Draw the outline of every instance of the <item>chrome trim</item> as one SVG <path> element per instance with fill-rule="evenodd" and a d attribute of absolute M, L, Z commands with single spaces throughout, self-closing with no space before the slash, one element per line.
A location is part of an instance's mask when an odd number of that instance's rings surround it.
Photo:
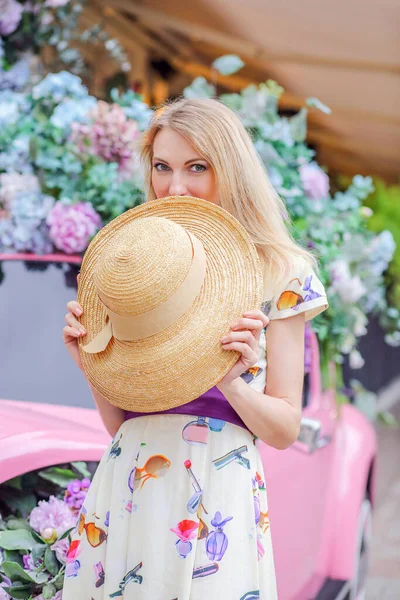
<path fill-rule="evenodd" d="M 328 445 L 332 441 L 332 437 L 328 435 L 321 436 L 321 422 L 315 419 L 304 417 L 302 417 L 299 435 L 296 441 L 292 446 L 303 452 L 310 454 L 314 453 L 316 450 L 321 449 Z"/>

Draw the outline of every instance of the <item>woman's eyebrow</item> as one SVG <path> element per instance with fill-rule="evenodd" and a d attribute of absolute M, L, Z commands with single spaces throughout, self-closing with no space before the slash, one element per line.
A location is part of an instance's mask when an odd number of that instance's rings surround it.
<path fill-rule="evenodd" d="M 183 164 L 186 165 L 192 162 L 198 161 L 202 161 L 207 162 L 206 159 L 199 157 L 188 160 Z M 154 156 L 153 159 L 154 162 L 154 160 L 164 162 L 165 164 L 169 164 L 167 160 Z"/>

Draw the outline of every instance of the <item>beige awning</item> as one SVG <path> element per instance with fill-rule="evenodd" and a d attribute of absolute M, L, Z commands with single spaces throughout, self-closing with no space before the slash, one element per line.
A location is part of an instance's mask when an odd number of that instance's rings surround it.
<path fill-rule="evenodd" d="M 149 57 L 166 60 L 180 73 L 169 82 L 168 93 L 177 93 L 197 74 L 210 75 L 209 67 L 213 59 L 224 54 L 236 53 L 247 65 L 238 74 L 218 80 L 226 89 L 237 90 L 250 83 L 274 79 L 287 90 L 281 101 L 281 109 L 298 110 L 306 97 L 316 97 L 332 108 L 332 115 L 325 115 L 312 108 L 309 115 L 309 141 L 318 150 L 318 161 L 336 171 L 351 174 L 376 174 L 390 181 L 399 181 L 400 168 L 400 0 L 336 0 L 332 2 L 313 0 L 203 0 L 199 1 L 187 0 L 91 0 L 88 8 L 92 19 L 101 14 L 113 34 L 118 33 L 122 43 L 131 53 L 133 65 L 143 65 Z M 138 44 L 146 54 L 135 51 Z"/>

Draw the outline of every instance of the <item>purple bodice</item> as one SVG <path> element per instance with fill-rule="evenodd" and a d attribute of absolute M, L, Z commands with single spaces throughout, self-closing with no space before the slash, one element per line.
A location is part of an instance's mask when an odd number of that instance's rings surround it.
<path fill-rule="evenodd" d="M 177 414 L 199 416 L 213 418 L 229 422 L 247 429 L 247 427 L 222 393 L 217 387 L 213 387 L 205 393 L 190 402 L 178 407 L 164 411 L 148 413 L 126 411 L 125 420 L 144 416 L 164 414 Z"/>

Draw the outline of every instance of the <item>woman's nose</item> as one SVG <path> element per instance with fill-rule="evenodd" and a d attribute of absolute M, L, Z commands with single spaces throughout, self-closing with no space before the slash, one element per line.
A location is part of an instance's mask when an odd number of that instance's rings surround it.
<path fill-rule="evenodd" d="M 174 173 L 174 175 L 171 181 L 169 188 L 169 194 L 172 196 L 183 196 L 187 194 L 187 187 L 183 178 L 179 173 Z"/>

